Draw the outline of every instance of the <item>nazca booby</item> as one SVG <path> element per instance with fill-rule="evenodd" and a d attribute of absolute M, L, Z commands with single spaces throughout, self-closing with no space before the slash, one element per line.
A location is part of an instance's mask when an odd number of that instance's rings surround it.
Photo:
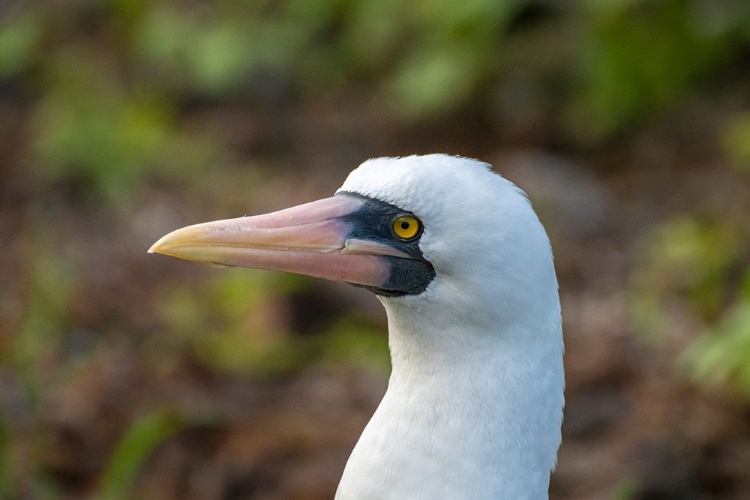
<path fill-rule="evenodd" d="M 549 480 L 561 439 L 562 410 L 564 405 L 563 346 L 558 287 L 548 238 L 523 191 L 479 161 L 436 154 L 367 160 L 350 174 L 335 196 L 265 215 L 210 222 L 179 229 L 161 238 L 148 250 L 197 262 L 288 271 L 354 284 L 374 291 L 387 311 L 392 368 L 388 389 L 347 462 L 336 496 L 337 500 L 360 499 L 548 499 Z"/>

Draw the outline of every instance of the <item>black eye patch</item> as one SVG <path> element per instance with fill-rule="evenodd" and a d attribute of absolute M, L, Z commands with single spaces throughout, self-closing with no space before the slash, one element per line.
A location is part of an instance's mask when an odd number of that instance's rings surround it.
<path fill-rule="evenodd" d="M 365 287 L 379 295 L 395 297 L 406 295 L 417 295 L 424 291 L 436 275 L 433 266 L 425 260 L 419 245 L 421 233 L 413 239 L 405 241 L 397 237 L 393 232 L 393 221 L 401 216 L 410 216 L 415 217 L 415 215 L 392 204 L 356 193 L 342 191 L 335 195 L 353 197 L 363 201 L 362 207 L 342 218 L 353 225 L 348 238 L 371 241 L 390 246 L 410 256 L 411 258 L 402 258 L 387 256 L 380 257 L 388 260 L 391 265 L 391 270 L 388 280 L 380 287 Z"/>
<path fill-rule="evenodd" d="M 393 233 L 392 225 L 394 220 L 401 216 L 407 215 L 414 217 L 414 214 L 389 203 L 351 192 L 340 192 L 336 194 L 361 199 L 364 203 L 361 208 L 342 218 L 354 224 L 348 237 L 386 244 L 401 251 L 414 258 L 424 260 L 419 244 L 419 237 L 409 241 L 404 241 L 396 237 Z"/>

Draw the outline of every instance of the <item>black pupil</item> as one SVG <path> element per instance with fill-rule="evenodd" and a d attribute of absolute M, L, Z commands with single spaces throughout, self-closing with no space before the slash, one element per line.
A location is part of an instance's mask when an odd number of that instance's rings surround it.
<path fill-rule="evenodd" d="M 410 223 L 406 221 L 402 221 L 401 226 L 402 229 L 405 230 L 409 228 L 410 227 Z"/>

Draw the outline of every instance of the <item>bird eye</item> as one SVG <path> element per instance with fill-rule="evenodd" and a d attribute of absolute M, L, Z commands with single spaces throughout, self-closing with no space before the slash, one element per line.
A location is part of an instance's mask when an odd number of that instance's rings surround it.
<path fill-rule="evenodd" d="M 395 235 L 402 240 L 410 240 L 418 236 L 421 230 L 421 222 L 416 217 L 404 215 L 396 218 L 393 223 L 392 228 Z"/>

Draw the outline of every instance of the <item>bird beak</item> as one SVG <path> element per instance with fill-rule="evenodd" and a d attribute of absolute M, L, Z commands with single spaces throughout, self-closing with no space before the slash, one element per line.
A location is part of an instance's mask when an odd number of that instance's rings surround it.
<path fill-rule="evenodd" d="M 379 287 L 388 280 L 391 268 L 388 257 L 411 258 L 406 254 L 385 244 L 349 237 L 354 224 L 351 216 L 363 207 L 363 201 L 354 197 L 339 195 L 264 215 L 215 221 L 185 227 L 172 232 L 159 239 L 147 252 L 159 253 L 199 263 L 287 271 L 332 280 L 367 286 Z"/>

